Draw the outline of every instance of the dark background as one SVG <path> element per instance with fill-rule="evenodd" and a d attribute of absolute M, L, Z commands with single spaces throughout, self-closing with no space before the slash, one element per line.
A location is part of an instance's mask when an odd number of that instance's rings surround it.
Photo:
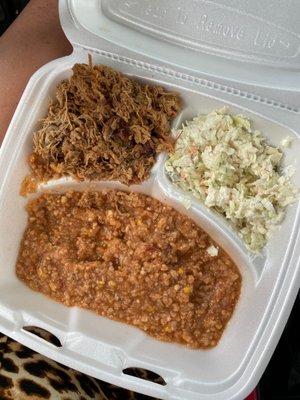
<path fill-rule="evenodd" d="M 13 21 L 25 6 L 28 2 L 28 0 L 0 0 L 0 35 L 2 34 Z"/>
<path fill-rule="evenodd" d="M 296 302 L 283 334 L 272 358 L 259 384 L 258 389 L 260 400 L 300 400 L 300 296 L 299 293 Z M 25 6 L 29 0 L 0 0 L 0 35 L 5 31 Z"/>

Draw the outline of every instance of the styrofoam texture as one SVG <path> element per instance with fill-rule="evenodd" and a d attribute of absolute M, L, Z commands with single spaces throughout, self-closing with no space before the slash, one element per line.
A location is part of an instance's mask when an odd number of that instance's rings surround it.
<path fill-rule="evenodd" d="M 150 55 L 158 63 L 167 64 L 177 70 L 181 68 L 192 71 L 193 75 L 211 76 L 215 79 L 230 80 L 237 89 L 242 82 L 249 85 L 248 91 L 262 95 L 276 96 L 281 102 L 300 107 L 300 60 L 299 51 L 300 37 L 299 26 L 300 4 L 298 0 L 291 0 L 288 5 L 277 0 L 209 0 L 90 0 L 64 0 L 69 15 L 69 25 L 66 30 L 66 34 L 75 45 L 99 48 L 99 39 L 105 40 L 129 51 L 139 52 L 139 58 Z M 245 34 L 242 40 L 227 40 L 221 36 L 215 35 L 197 28 L 196 19 L 207 14 L 207 22 L 216 22 L 228 27 L 245 27 Z M 293 51 L 294 56 L 286 57 L 284 44 L 286 39 L 279 36 L 282 31 L 293 38 L 286 51 Z M 181 13 L 191 15 L 183 25 L 180 17 Z M 167 9 L 163 19 L 159 17 L 159 9 Z M 235 19 L 242 14 L 241 24 Z M 268 48 L 269 40 L 275 45 Z M 260 46 L 261 42 L 267 42 L 265 47 Z M 188 32 L 189 40 L 185 39 Z M 273 90 L 280 89 L 277 93 Z"/>
<path fill-rule="evenodd" d="M 104 14 L 110 18 L 128 27 L 132 27 L 147 35 L 151 35 L 178 45 L 207 53 L 215 54 L 232 59 L 245 60 L 249 62 L 258 64 L 262 63 L 278 67 L 299 68 L 300 64 L 300 55 L 299 51 L 300 39 L 299 20 L 297 16 L 299 5 L 297 0 L 290 1 L 288 5 L 271 0 L 260 0 L 258 8 L 258 2 L 254 0 L 250 5 L 248 0 L 233 1 L 229 0 L 217 0 L 213 1 L 201 0 L 150 0 L 103 0 L 101 3 Z"/>
<path fill-rule="evenodd" d="M 70 75 L 71 66 L 76 62 L 86 62 L 87 52 L 77 48 L 71 56 L 50 63 L 38 71 L 31 79 L 20 102 L 1 149 L 0 164 L 0 250 L 0 330 L 29 347 L 78 370 L 112 383 L 162 399 L 241 399 L 247 395 L 257 382 L 277 343 L 299 287 L 299 204 L 289 207 L 286 218 L 260 257 L 253 258 L 248 254 L 238 238 L 219 217 L 193 200 L 191 209 L 187 210 L 180 204 L 180 192 L 171 185 L 164 174 L 163 165 L 164 157 L 160 156 L 149 181 L 130 189 L 141 191 L 171 204 L 180 211 L 189 215 L 207 231 L 237 262 L 243 277 L 241 298 L 218 346 L 211 350 L 192 350 L 180 345 L 160 342 L 147 336 L 140 330 L 96 315 L 85 310 L 66 307 L 32 291 L 16 279 L 14 270 L 20 240 L 26 224 L 25 199 L 19 196 L 20 183 L 28 171 L 26 160 L 32 145 L 32 132 L 37 128 L 39 119 L 45 115 L 49 98 L 53 95 L 58 82 Z M 296 168 L 295 184 L 300 185 L 300 172 L 298 156 L 300 148 L 299 136 L 295 129 L 299 122 L 299 115 L 258 103 L 242 95 L 238 100 L 233 93 L 219 92 L 208 86 L 199 88 L 194 82 L 184 81 L 179 77 L 145 62 L 119 56 L 115 53 L 89 49 L 93 54 L 94 62 L 107 64 L 139 79 L 163 84 L 167 88 L 180 91 L 185 103 L 182 114 L 175 122 L 176 125 L 200 112 L 204 113 L 228 104 L 232 113 L 241 111 L 251 117 L 256 128 L 261 129 L 273 145 L 278 145 L 284 136 L 291 135 L 294 139 L 293 147 L 286 151 L 285 164 L 294 163 Z M 164 387 L 123 374 L 122 370 L 127 367 L 140 367 L 149 369 L 161 375 L 168 384 Z M 54 333 L 61 341 L 62 347 L 58 348 L 23 330 L 27 325 L 36 325 Z M 70 187 L 81 189 L 88 185 L 75 183 L 68 179 L 63 179 L 57 182 L 51 182 L 42 189 L 64 190 Z M 119 183 L 102 183 L 92 184 L 92 188 L 111 187 L 124 188 Z"/>

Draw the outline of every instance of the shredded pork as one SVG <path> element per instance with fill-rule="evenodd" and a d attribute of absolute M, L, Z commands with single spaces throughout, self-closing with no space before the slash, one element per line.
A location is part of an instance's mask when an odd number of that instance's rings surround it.
<path fill-rule="evenodd" d="M 72 76 L 58 85 L 54 102 L 50 104 L 47 116 L 43 120 L 41 128 L 34 134 L 33 143 L 33 151 L 29 158 L 29 164 L 33 173 L 23 182 L 22 194 L 35 190 L 36 183 L 64 176 L 71 176 L 77 180 L 117 180 L 128 185 L 139 183 L 149 177 L 150 171 L 155 162 L 157 153 L 171 150 L 173 145 L 170 133 L 170 123 L 181 108 L 179 95 L 167 91 L 162 87 L 142 84 L 104 65 L 92 65 L 90 60 L 89 64 L 74 64 Z"/>

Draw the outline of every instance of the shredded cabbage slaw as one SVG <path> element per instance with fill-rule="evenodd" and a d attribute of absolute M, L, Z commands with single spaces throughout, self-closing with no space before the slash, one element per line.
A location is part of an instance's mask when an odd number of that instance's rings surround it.
<path fill-rule="evenodd" d="M 292 167 L 281 170 L 282 152 L 277 148 L 269 145 L 259 131 L 252 130 L 250 120 L 242 115 L 230 115 L 226 108 L 205 115 L 201 115 L 186 123 L 182 128 L 175 132 L 177 139 L 174 151 L 165 163 L 165 170 L 171 181 L 178 187 L 192 194 L 208 207 L 214 210 L 226 218 L 242 238 L 249 250 L 257 253 L 263 248 L 275 226 L 281 223 L 284 216 L 285 207 L 295 201 L 298 190 L 292 185 L 291 178 L 294 172 Z"/>

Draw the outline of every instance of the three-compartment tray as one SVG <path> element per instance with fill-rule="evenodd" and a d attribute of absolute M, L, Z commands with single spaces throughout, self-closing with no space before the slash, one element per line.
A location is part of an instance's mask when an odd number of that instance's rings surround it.
<path fill-rule="evenodd" d="M 69 0 L 59 2 L 62 24 L 74 46 L 73 54 L 48 64 L 35 73 L 28 84 L 16 111 L 1 149 L 0 166 L 0 331 L 41 353 L 78 370 L 109 382 L 155 397 L 166 399 L 243 399 L 255 386 L 275 347 L 286 322 L 299 286 L 300 271 L 299 266 L 299 203 L 289 207 L 284 222 L 274 234 L 260 256 L 250 255 L 241 241 L 222 218 L 192 199 L 190 208 L 186 209 L 182 203 L 182 193 L 170 183 L 164 172 L 165 154 L 160 155 L 149 179 L 142 184 L 128 188 L 116 182 L 74 182 L 70 178 L 53 181 L 39 189 L 38 194 L 47 190 L 64 191 L 70 188 L 80 190 L 87 188 L 115 188 L 145 193 L 171 205 L 179 211 L 188 215 L 210 234 L 212 238 L 232 256 L 242 274 L 242 293 L 235 311 L 218 345 L 210 350 L 193 350 L 180 345 L 157 341 L 136 328 L 104 318 L 83 309 L 66 307 L 38 293 L 32 291 L 16 278 L 15 265 L 21 238 L 25 228 L 27 216 L 25 206 L 28 200 L 19 195 L 20 184 L 28 171 L 27 158 L 32 148 L 32 134 L 46 112 L 49 98 L 53 97 L 56 85 L 71 74 L 71 69 L 75 62 L 86 62 L 88 53 L 92 54 L 94 63 L 106 64 L 142 81 L 162 85 L 168 89 L 179 92 L 184 102 L 183 110 L 174 122 L 175 128 L 199 113 L 207 113 L 228 104 L 231 113 L 242 113 L 250 117 L 255 127 L 262 132 L 275 147 L 286 135 L 293 138 L 293 146 L 285 151 L 284 165 L 294 164 L 296 171 L 293 182 L 300 186 L 300 141 L 297 129 L 300 124 L 300 113 L 296 106 L 273 100 L 224 83 L 220 84 L 217 80 L 167 63 L 152 57 L 137 53 L 139 44 L 137 36 L 136 52 L 112 41 L 114 23 L 102 11 L 100 1 Z M 165 379 L 166 385 L 162 386 L 124 374 L 123 370 L 128 367 L 140 367 L 156 372 Z M 56 347 L 22 329 L 32 325 L 46 329 L 57 336 L 63 346 Z M 169 43 L 160 44 L 169 49 Z M 83 18 L 90 22 L 87 27 Z"/>

